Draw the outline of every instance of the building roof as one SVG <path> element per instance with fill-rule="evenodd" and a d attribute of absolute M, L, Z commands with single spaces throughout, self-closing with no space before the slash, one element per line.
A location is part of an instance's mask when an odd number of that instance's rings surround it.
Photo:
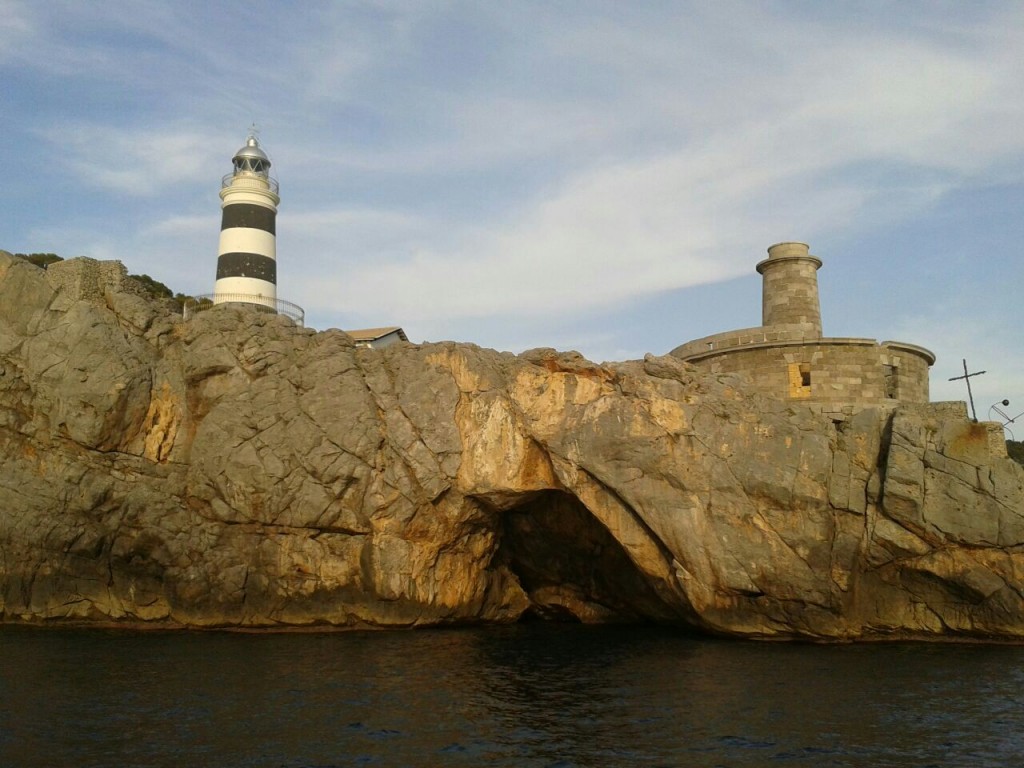
<path fill-rule="evenodd" d="M 234 159 L 243 158 L 252 158 L 265 161 L 268 167 L 270 166 L 269 158 L 260 146 L 256 136 L 250 135 L 247 139 L 246 144 L 235 153 Z"/>
<path fill-rule="evenodd" d="M 344 331 L 357 342 L 370 342 L 378 340 L 383 337 L 396 332 L 402 341 L 409 341 L 405 333 L 401 327 L 395 326 L 388 327 L 373 328 Z"/>

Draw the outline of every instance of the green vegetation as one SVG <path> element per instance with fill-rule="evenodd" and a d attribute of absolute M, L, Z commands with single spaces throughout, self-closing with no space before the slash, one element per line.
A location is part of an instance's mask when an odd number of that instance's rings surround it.
<path fill-rule="evenodd" d="M 141 284 L 150 296 L 154 298 L 173 298 L 176 296 L 171 289 L 161 282 L 158 281 L 146 274 L 129 274 L 128 277 Z"/>
<path fill-rule="evenodd" d="M 131 274 L 127 276 L 139 283 L 153 299 L 169 299 L 175 301 L 179 309 L 183 309 L 185 302 L 191 300 L 195 300 L 192 296 L 180 293 L 175 293 L 168 286 L 146 274 Z"/>
<path fill-rule="evenodd" d="M 1020 464 L 1024 465 L 1024 441 L 1006 440 L 1008 456 Z"/>
<path fill-rule="evenodd" d="M 28 254 L 18 253 L 14 253 L 14 257 L 22 258 L 39 267 L 45 269 L 51 264 L 56 262 L 63 261 L 63 258 L 53 253 L 34 253 Z"/>

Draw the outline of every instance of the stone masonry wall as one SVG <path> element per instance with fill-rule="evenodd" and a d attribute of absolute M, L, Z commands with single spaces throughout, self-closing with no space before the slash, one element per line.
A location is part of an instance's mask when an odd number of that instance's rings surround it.
<path fill-rule="evenodd" d="M 798 242 L 784 242 L 768 247 L 768 258 L 757 265 L 757 271 L 763 276 L 762 297 L 762 324 L 766 326 L 789 325 L 804 325 L 819 338 L 822 332 L 819 296 L 816 271 L 822 264 L 821 260 L 811 255 L 807 244 Z"/>
<path fill-rule="evenodd" d="M 66 295 L 69 299 L 89 301 L 94 303 L 103 302 L 105 293 L 109 291 L 114 292 L 129 293 L 144 297 L 148 294 L 136 281 L 128 279 L 127 269 L 120 261 L 112 260 L 102 261 L 86 257 L 78 257 L 50 264 L 46 271 L 46 278 L 53 289 Z"/>
<path fill-rule="evenodd" d="M 782 399 L 795 399 L 824 403 L 868 405 L 902 402 L 923 403 L 928 401 L 928 365 L 925 359 L 906 350 L 862 339 L 830 339 L 812 343 L 772 344 L 729 349 L 727 353 L 691 360 L 694 365 L 715 373 L 737 373 L 751 376 L 758 391 Z"/>
<path fill-rule="evenodd" d="M 809 326 L 817 336 L 821 335 L 821 324 L 816 269 L 816 262 L 809 260 L 788 259 L 784 262 L 765 269 L 763 275 L 763 290 L 762 305 L 763 325 L 768 326 L 798 324 Z"/>
<path fill-rule="evenodd" d="M 785 324 L 787 325 L 763 326 L 732 330 L 714 334 L 690 341 L 675 348 L 670 352 L 671 356 L 686 360 L 692 357 L 702 358 L 711 353 L 715 353 L 734 347 L 768 343 L 777 344 L 784 342 L 818 342 L 822 336 L 807 324 Z M 874 343 L 874 339 L 863 339 L 867 342 Z"/>

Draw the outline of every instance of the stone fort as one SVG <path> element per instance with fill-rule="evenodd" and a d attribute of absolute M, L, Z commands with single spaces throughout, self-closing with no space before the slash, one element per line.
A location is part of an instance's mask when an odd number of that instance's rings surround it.
<path fill-rule="evenodd" d="M 672 350 L 670 354 L 711 373 L 740 373 L 750 377 L 752 390 L 776 398 L 804 401 L 816 410 L 842 418 L 866 407 L 893 407 L 901 403 L 927 403 L 929 399 L 929 370 L 936 357 L 927 349 L 903 342 L 843 337 L 823 337 L 816 271 L 823 265 L 805 243 L 785 242 L 768 247 L 768 257 L 755 267 L 762 276 L 762 326 L 729 331 L 690 341 Z"/>

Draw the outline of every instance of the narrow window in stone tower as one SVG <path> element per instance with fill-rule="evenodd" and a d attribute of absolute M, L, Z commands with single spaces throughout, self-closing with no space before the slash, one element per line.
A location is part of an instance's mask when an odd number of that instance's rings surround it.
<path fill-rule="evenodd" d="M 811 367 L 809 363 L 790 363 L 788 367 L 789 389 L 789 396 L 792 398 L 807 398 L 811 396 Z"/>
<path fill-rule="evenodd" d="M 899 390 L 898 367 L 895 365 L 883 365 L 884 375 L 885 397 L 889 398 L 898 399 L 899 395 Z"/>

